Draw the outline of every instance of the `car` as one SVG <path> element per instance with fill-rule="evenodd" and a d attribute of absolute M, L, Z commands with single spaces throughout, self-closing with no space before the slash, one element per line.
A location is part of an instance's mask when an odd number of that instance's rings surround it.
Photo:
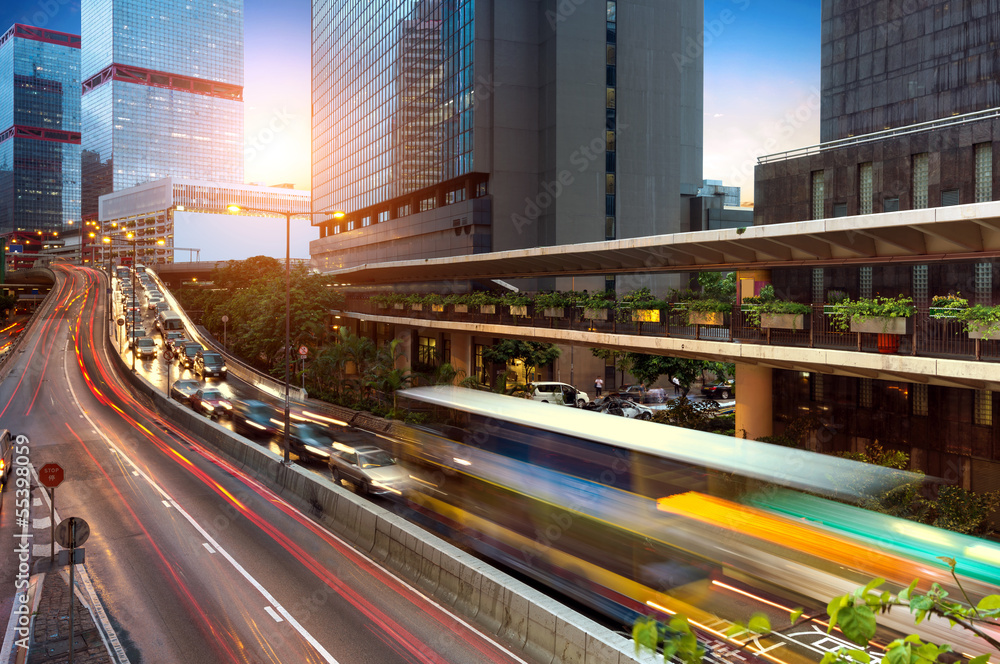
<path fill-rule="evenodd" d="M 568 384 L 554 381 L 545 381 L 531 384 L 529 391 L 529 398 L 544 403 L 552 403 L 571 406 L 582 407 L 591 400 L 589 396 L 584 392 Z"/>
<path fill-rule="evenodd" d="M 224 358 L 217 352 L 206 350 L 197 351 L 193 361 L 192 372 L 205 378 L 210 377 L 217 377 L 225 379 L 227 374 L 227 367 Z"/>
<path fill-rule="evenodd" d="M 140 329 L 128 329 L 126 333 L 127 349 L 131 350 L 135 348 L 136 343 L 138 339 L 145 337 L 144 330 Z"/>
<path fill-rule="evenodd" d="M 157 311 L 157 305 L 165 301 L 161 298 L 157 297 L 148 297 L 147 300 L 147 309 L 153 311 Z"/>
<path fill-rule="evenodd" d="M 735 381 L 731 379 L 730 380 L 704 385 L 701 391 L 702 395 L 711 399 L 729 399 L 735 395 Z"/>
<path fill-rule="evenodd" d="M 238 400 L 233 402 L 233 409 L 231 413 L 234 430 L 253 436 L 268 436 L 277 434 L 281 432 L 281 427 L 275 423 L 277 409 L 267 403 L 257 400 Z"/>
<path fill-rule="evenodd" d="M 375 446 L 370 445 L 355 447 L 346 446 L 340 443 L 334 443 L 333 452 L 330 457 L 329 466 L 335 483 L 342 484 L 345 479 L 353 485 L 356 491 L 361 494 L 386 495 L 402 496 L 410 488 L 410 476 L 408 471 L 403 467 L 387 452 Z"/>
<path fill-rule="evenodd" d="M 171 330 L 166 333 L 163 337 L 164 345 L 167 349 L 173 351 L 174 347 L 185 341 L 187 341 L 184 335 L 183 331 Z"/>
<path fill-rule="evenodd" d="M 325 463 L 329 463 L 331 455 L 334 451 L 334 442 L 327 434 L 323 428 L 318 425 L 310 423 L 292 424 L 289 433 L 289 449 L 301 458 L 309 458 Z"/>
<path fill-rule="evenodd" d="M 197 412 L 204 414 L 213 419 L 227 417 L 230 413 L 232 409 L 232 402 L 217 388 L 203 386 L 189 397 L 189 405 Z"/>
<path fill-rule="evenodd" d="M 195 341 L 188 341 L 180 344 L 178 348 L 177 357 L 179 364 L 181 368 L 192 368 L 197 353 L 206 349 L 199 343 Z"/>
<path fill-rule="evenodd" d="M 153 359 L 157 356 L 156 343 L 153 338 L 146 336 L 140 336 L 135 339 L 133 346 L 136 350 L 137 356 L 141 359 Z"/>
<path fill-rule="evenodd" d="M 164 301 L 159 301 L 161 302 L 156 303 L 156 310 L 157 314 L 170 310 L 170 306 L 168 302 Z"/>
<path fill-rule="evenodd" d="M 632 419 L 647 420 L 651 420 L 654 412 L 653 410 L 630 399 L 623 397 L 618 394 L 610 394 L 587 404 L 585 408 L 592 411 L 626 417 Z"/>
<path fill-rule="evenodd" d="M 202 383 L 196 380 L 187 379 L 183 380 L 178 380 L 173 383 L 170 390 L 170 397 L 183 403 L 190 403 L 190 397 L 196 393 L 202 387 Z"/>

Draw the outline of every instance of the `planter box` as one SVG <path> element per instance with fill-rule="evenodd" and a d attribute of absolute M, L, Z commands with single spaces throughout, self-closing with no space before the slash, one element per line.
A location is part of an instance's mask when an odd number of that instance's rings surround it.
<path fill-rule="evenodd" d="M 527 305 L 510 305 L 510 314 L 513 316 L 528 317 L 527 309 Z"/>
<path fill-rule="evenodd" d="M 786 314 L 762 313 L 760 317 L 760 328 L 766 328 L 803 330 L 808 328 L 809 320 L 805 314 Z"/>
<path fill-rule="evenodd" d="M 402 303 L 394 303 L 393 305 L 393 309 L 399 310 L 403 310 L 406 306 Z"/>
<path fill-rule="evenodd" d="M 584 308 L 584 318 L 594 320 L 608 320 L 608 309 L 598 309 Z"/>
<path fill-rule="evenodd" d="M 564 307 L 548 307 L 543 310 L 543 314 L 545 317 L 560 318 L 564 316 Z"/>
<path fill-rule="evenodd" d="M 480 305 L 480 313 L 485 314 L 495 314 L 496 305 Z"/>
<path fill-rule="evenodd" d="M 714 312 L 708 311 L 704 312 L 694 311 L 688 311 L 688 325 L 724 325 L 724 316 L 723 312 Z"/>
<path fill-rule="evenodd" d="M 414 311 L 422 311 L 423 309 L 423 304 L 412 304 L 410 308 Z"/>
<path fill-rule="evenodd" d="M 444 312 L 444 304 L 432 304 L 431 307 L 431 311 L 436 312 Z"/>
<path fill-rule="evenodd" d="M 1000 329 L 994 330 L 988 334 L 985 334 L 985 330 L 990 326 L 986 325 L 977 325 L 974 323 L 970 324 L 971 330 L 967 333 L 969 339 L 992 340 L 1000 340 Z"/>
<path fill-rule="evenodd" d="M 453 304 L 454 313 L 468 313 L 468 305 L 462 304 Z"/>
<path fill-rule="evenodd" d="M 895 317 L 893 318 L 871 318 L 863 320 L 852 318 L 850 328 L 851 332 L 858 333 L 868 333 L 898 335 L 903 335 L 908 333 L 910 318 Z"/>
<path fill-rule="evenodd" d="M 660 322 L 660 310 L 639 309 L 631 311 L 631 319 L 633 322 L 658 323 Z"/>
<path fill-rule="evenodd" d="M 950 319 L 955 318 L 957 313 L 962 310 L 958 309 L 945 307 L 931 307 L 929 310 L 929 314 L 931 318 L 940 319 Z"/>

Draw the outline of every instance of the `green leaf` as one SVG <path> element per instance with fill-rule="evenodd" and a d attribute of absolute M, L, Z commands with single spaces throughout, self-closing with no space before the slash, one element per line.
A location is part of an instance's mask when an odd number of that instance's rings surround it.
<path fill-rule="evenodd" d="M 793 625 L 802 615 L 803 613 L 803 608 L 798 608 L 790 612 L 790 621 Z"/>
<path fill-rule="evenodd" d="M 912 634 L 904 637 L 903 642 L 916 644 L 921 645 L 923 643 L 921 639 L 918 635 Z"/>
<path fill-rule="evenodd" d="M 978 604 L 977 609 L 985 611 L 1000 609 L 1000 595 L 989 595 L 982 598 Z"/>
<path fill-rule="evenodd" d="M 889 664 L 910 664 L 911 656 L 911 644 L 907 643 L 900 643 L 896 646 L 887 648 L 885 655 L 885 661 Z"/>
<path fill-rule="evenodd" d="M 863 595 L 867 595 L 870 591 L 885 583 L 885 578 L 875 578 L 870 581 L 864 586 L 863 591 Z"/>
<path fill-rule="evenodd" d="M 682 614 L 678 614 L 670 620 L 668 627 L 672 630 L 684 634 L 691 634 L 691 629 L 686 616 Z"/>
<path fill-rule="evenodd" d="M 771 625 L 768 617 L 762 613 L 756 613 L 751 616 L 748 625 L 749 630 L 757 634 L 766 634 L 771 632 Z"/>
<path fill-rule="evenodd" d="M 874 636 L 876 629 L 876 619 L 875 614 L 868 606 L 858 606 L 856 607 L 843 607 L 839 613 L 839 624 L 845 636 L 851 641 L 862 646 L 867 645 Z"/>
<path fill-rule="evenodd" d="M 835 664 L 841 660 L 840 653 L 842 649 L 837 651 L 829 651 L 825 652 L 820 664 Z"/>
<path fill-rule="evenodd" d="M 832 631 L 833 627 L 837 625 L 838 621 L 838 616 L 841 609 L 847 605 L 848 601 L 848 596 L 835 597 L 828 603 L 827 610 L 830 620 L 828 629 L 828 633 Z"/>
<path fill-rule="evenodd" d="M 927 595 L 916 595 L 911 598 L 909 603 L 911 612 L 922 611 L 927 611 L 933 608 L 934 604 L 934 599 Z"/>
<path fill-rule="evenodd" d="M 990 655 L 981 655 L 971 658 L 967 664 L 988 664 Z"/>
<path fill-rule="evenodd" d="M 957 564 L 954 558 L 947 557 L 943 557 L 939 556 L 938 559 L 948 564 L 951 570 L 954 571 Z"/>
<path fill-rule="evenodd" d="M 899 593 L 898 598 L 900 602 L 907 602 L 917 585 L 919 580 L 915 578 L 906 589 Z"/>
<path fill-rule="evenodd" d="M 725 632 L 726 637 L 731 637 L 735 635 L 746 631 L 747 628 L 742 623 L 736 622 L 729 627 Z"/>
<path fill-rule="evenodd" d="M 871 660 L 870 655 L 866 651 L 857 649 L 847 649 L 846 651 L 849 656 L 856 662 L 863 664 L 869 664 Z"/>
<path fill-rule="evenodd" d="M 672 637 L 665 640 L 663 647 L 664 662 L 669 661 L 677 652 L 679 647 L 679 643 L 676 637 Z"/>

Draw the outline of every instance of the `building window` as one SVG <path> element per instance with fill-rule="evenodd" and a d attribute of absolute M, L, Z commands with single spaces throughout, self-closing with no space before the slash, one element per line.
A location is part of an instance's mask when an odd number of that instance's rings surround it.
<path fill-rule="evenodd" d="M 859 297 L 864 298 L 872 298 L 872 285 L 873 281 L 872 274 L 874 269 L 870 266 L 864 266 L 859 269 Z"/>
<path fill-rule="evenodd" d="M 837 203 L 833 205 L 833 217 L 846 217 L 848 213 L 847 210 L 847 203 Z"/>
<path fill-rule="evenodd" d="M 974 269 L 974 277 L 976 304 L 988 305 L 992 305 L 993 272 L 991 263 L 976 263 Z"/>
<path fill-rule="evenodd" d="M 475 375 L 480 382 L 484 384 L 488 384 L 488 377 L 485 372 L 485 363 L 483 357 L 484 344 L 474 344 L 474 367 Z"/>
<path fill-rule="evenodd" d="M 927 265 L 914 265 L 912 269 L 912 285 L 913 299 L 919 304 L 925 303 L 929 296 L 928 278 L 929 271 Z"/>
<path fill-rule="evenodd" d="M 442 356 L 442 360 L 444 363 L 451 364 L 452 360 L 451 351 L 451 339 L 443 339 Z"/>
<path fill-rule="evenodd" d="M 823 374 L 817 373 L 810 373 L 810 397 L 813 402 L 822 402 L 824 399 L 824 387 Z"/>
<path fill-rule="evenodd" d="M 616 90 L 612 87 L 608 87 L 606 93 L 606 107 L 610 109 L 616 109 Z"/>
<path fill-rule="evenodd" d="M 859 170 L 859 214 L 871 214 L 873 211 L 873 166 L 871 162 L 861 163 Z"/>
<path fill-rule="evenodd" d="M 950 190 L 945 190 L 941 192 L 941 206 L 950 206 L 959 205 L 960 201 L 960 196 L 959 189 L 952 189 Z"/>
<path fill-rule="evenodd" d="M 899 211 L 899 200 L 898 196 L 893 198 L 888 198 L 884 199 L 883 204 L 883 212 L 894 212 Z"/>
<path fill-rule="evenodd" d="M 871 408 L 873 404 L 873 379 L 867 378 L 861 378 L 859 381 L 859 395 L 858 399 L 859 403 L 859 407 L 866 408 Z"/>
<path fill-rule="evenodd" d="M 993 419 L 992 391 L 988 390 L 975 390 L 974 421 L 975 425 L 991 426 Z"/>
<path fill-rule="evenodd" d="M 388 210 L 385 210 L 378 213 L 378 223 L 383 223 L 389 220 L 390 214 Z"/>
<path fill-rule="evenodd" d="M 824 219 L 825 188 L 824 171 L 813 171 L 812 176 L 812 219 Z"/>
<path fill-rule="evenodd" d="M 606 131 L 606 150 L 613 153 L 616 149 L 616 135 L 614 131 Z"/>
<path fill-rule="evenodd" d="M 367 215 L 362 218 L 362 225 L 363 227 L 367 227 L 371 225 L 371 215 Z"/>
<path fill-rule="evenodd" d="M 929 416 L 928 384 L 917 383 L 912 386 L 912 401 L 913 415 L 918 416 Z"/>
<path fill-rule="evenodd" d="M 813 303 L 820 303 L 824 302 L 824 272 L 823 268 L 813 268 L 812 273 L 812 299 Z"/>
<path fill-rule="evenodd" d="M 609 172 L 606 176 L 606 189 L 605 193 L 609 195 L 615 194 L 615 175 Z"/>
<path fill-rule="evenodd" d="M 428 365 L 436 364 L 437 357 L 436 338 L 419 336 L 418 339 L 418 360 L 421 364 Z"/>
<path fill-rule="evenodd" d="M 481 182 L 476 185 L 476 197 L 481 197 L 487 195 L 488 191 L 487 184 L 486 182 Z"/>
<path fill-rule="evenodd" d="M 605 240 L 614 240 L 616 236 L 616 230 L 615 226 L 616 224 L 616 220 L 614 216 L 607 216 L 606 219 Z"/>
<path fill-rule="evenodd" d="M 436 201 L 434 197 L 430 197 L 421 200 L 419 206 L 421 211 L 427 211 L 431 210 L 435 208 Z"/>
<path fill-rule="evenodd" d="M 912 209 L 920 209 L 927 208 L 929 204 L 928 197 L 928 180 L 929 158 L 928 153 L 921 153 L 912 156 Z"/>
<path fill-rule="evenodd" d="M 347 222 L 347 231 L 351 231 L 354 230 L 355 226 L 355 221 L 351 220 Z"/>
<path fill-rule="evenodd" d="M 975 145 L 975 167 L 974 171 L 975 189 L 975 202 L 987 202 L 993 200 L 992 191 L 992 143 L 982 143 Z"/>

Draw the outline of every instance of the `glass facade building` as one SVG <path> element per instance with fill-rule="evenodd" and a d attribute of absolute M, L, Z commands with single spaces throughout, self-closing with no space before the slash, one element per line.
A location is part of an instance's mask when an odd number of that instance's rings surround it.
<path fill-rule="evenodd" d="M 16 24 L 0 37 L 0 234 L 15 231 L 62 231 L 66 222 L 80 219 L 81 189 L 80 166 L 81 135 L 80 130 L 80 36 Z"/>
<path fill-rule="evenodd" d="M 83 149 L 83 216 L 96 219 L 98 196 L 169 176 L 235 183 L 243 183 L 243 0 L 221 0 L 211 3 L 169 3 L 117 0 L 82 0 Z"/>
<path fill-rule="evenodd" d="M 473 51 L 474 0 L 379 0 L 365 3 L 354 0 L 316 0 L 313 4 L 313 195 L 316 209 L 361 210 L 470 173 L 473 159 L 474 70 Z"/>

